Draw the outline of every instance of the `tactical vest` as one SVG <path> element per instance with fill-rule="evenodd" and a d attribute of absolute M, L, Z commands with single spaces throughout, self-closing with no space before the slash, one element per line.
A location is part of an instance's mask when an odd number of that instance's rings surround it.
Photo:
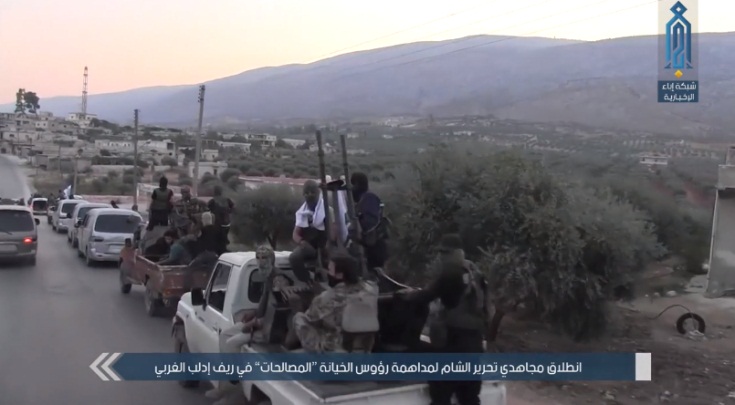
<path fill-rule="evenodd" d="M 169 199 L 172 193 L 173 192 L 169 189 L 162 190 L 164 189 L 156 188 L 152 196 L 154 198 L 151 202 L 150 210 L 162 211 L 166 211 L 170 209 L 169 203 Z"/>

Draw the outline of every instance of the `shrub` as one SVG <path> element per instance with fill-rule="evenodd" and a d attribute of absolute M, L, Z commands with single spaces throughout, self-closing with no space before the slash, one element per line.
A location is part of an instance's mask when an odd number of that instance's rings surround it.
<path fill-rule="evenodd" d="M 235 199 L 236 207 L 232 222 L 232 231 L 240 243 L 253 245 L 268 242 L 275 250 L 280 243 L 290 240 L 294 224 L 294 215 L 302 203 L 301 197 L 290 188 L 273 185 L 264 185 L 256 189 L 240 192 Z"/>
<path fill-rule="evenodd" d="M 409 279 L 420 280 L 432 255 L 427 255 L 445 232 L 459 233 L 466 245 L 466 254 L 486 270 L 500 315 L 521 303 L 534 307 L 539 318 L 556 322 L 576 338 L 584 338 L 586 333 L 600 332 L 604 326 L 603 307 L 615 282 L 621 282 L 661 252 L 646 217 L 629 204 L 617 200 L 610 195 L 579 188 L 568 189 L 549 174 L 541 165 L 507 153 L 479 155 L 439 147 L 400 173 L 411 179 L 401 184 L 390 196 L 390 212 L 396 211 L 395 226 L 398 230 L 392 246 L 402 253 L 396 257 L 398 268 Z M 607 212 L 614 212 L 614 217 L 607 217 Z"/>

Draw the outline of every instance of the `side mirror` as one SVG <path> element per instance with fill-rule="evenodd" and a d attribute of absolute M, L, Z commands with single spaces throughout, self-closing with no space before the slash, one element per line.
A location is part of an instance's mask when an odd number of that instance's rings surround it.
<path fill-rule="evenodd" d="M 76 228 L 79 228 L 81 226 L 81 222 L 78 222 L 74 224 L 75 229 Z"/>
<path fill-rule="evenodd" d="M 38 218 L 34 218 L 35 223 L 36 225 L 40 225 L 40 220 Z"/>
<path fill-rule="evenodd" d="M 195 306 L 204 306 L 205 303 L 203 291 L 201 288 L 196 288 L 191 290 L 191 297 L 192 305 Z"/>

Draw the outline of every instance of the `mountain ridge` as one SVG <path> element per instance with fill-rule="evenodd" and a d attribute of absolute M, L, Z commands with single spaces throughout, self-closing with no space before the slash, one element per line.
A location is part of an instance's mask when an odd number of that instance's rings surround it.
<path fill-rule="evenodd" d="M 503 118 L 544 122 L 576 122 L 585 125 L 685 135 L 725 132 L 735 124 L 731 111 L 735 105 L 735 84 L 727 68 L 735 63 L 735 56 L 725 50 L 735 48 L 735 33 L 697 34 L 700 65 L 700 103 L 696 105 L 663 105 L 656 102 L 657 36 L 626 37 L 596 41 L 581 41 L 532 37 L 474 36 L 444 41 L 426 41 L 347 53 L 310 63 L 258 68 L 207 82 L 205 122 L 215 124 L 222 122 L 277 121 L 299 118 L 317 121 L 401 115 L 437 115 L 487 114 Z M 198 110 L 196 102 L 197 84 L 149 87 L 89 96 L 90 112 L 109 120 L 125 123 L 132 121 L 132 109 L 139 108 L 144 122 L 189 125 L 195 123 Z M 65 114 L 78 109 L 79 97 L 54 97 L 41 100 L 42 110 Z M 0 109 L 13 109 L 6 103 Z"/>

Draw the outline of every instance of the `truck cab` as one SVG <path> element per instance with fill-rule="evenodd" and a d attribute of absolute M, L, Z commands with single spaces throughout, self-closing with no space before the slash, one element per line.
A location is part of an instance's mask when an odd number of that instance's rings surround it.
<path fill-rule="evenodd" d="M 220 333 L 237 323 L 246 311 L 256 310 L 263 291 L 264 281 L 258 270 L 254 252 L 234 252 L 221 255 L 205 288 L 192 290 L 181 297 L 173 320 L 172 331 L 176 353 L 219 353 Z M 241 386 L 249 403 L 264 405 L 280 405 L 343 404 L 394 403 L 423 405 L 429 403 L 427 384 L 418 382 L 342 382 L 338 384 L 309 381 L 244 381 Z M 371 335 L 369 352 L 423 352 L 428 351 L 421 334 L 429 312 L 427 307 L 417 305 L 413 306 L 394 299 L 394 292 L 404 287 L 381 273 L 376 284 L 379 289 L 377 321 L 373 329 L 355 331 L 344 335 Z M 242 352 L 263 354 L 288 352 L 283 346 L 290 308 L 277 300 L 268 304 L 277 306 L 268 342 L 253 343 L 244 347 Z M 280 280 L 276 283 L 283 288 L 306 289 L 291 271 L 288 262 L 289 252 L 276 252 L 276 265 Z M 483 405 L 505 405 L 505 388 L 500 382 L 488 381 L 483 384 L 481 399 Z M 184 387 L 196 387 L 199 381 L 182 381 Z M 228 382 L 210 381 L 214 385 Z M 353 351 L 351 346 L 344 351 Z M 352 340 L 345 336 L 345 342 Z"/>

